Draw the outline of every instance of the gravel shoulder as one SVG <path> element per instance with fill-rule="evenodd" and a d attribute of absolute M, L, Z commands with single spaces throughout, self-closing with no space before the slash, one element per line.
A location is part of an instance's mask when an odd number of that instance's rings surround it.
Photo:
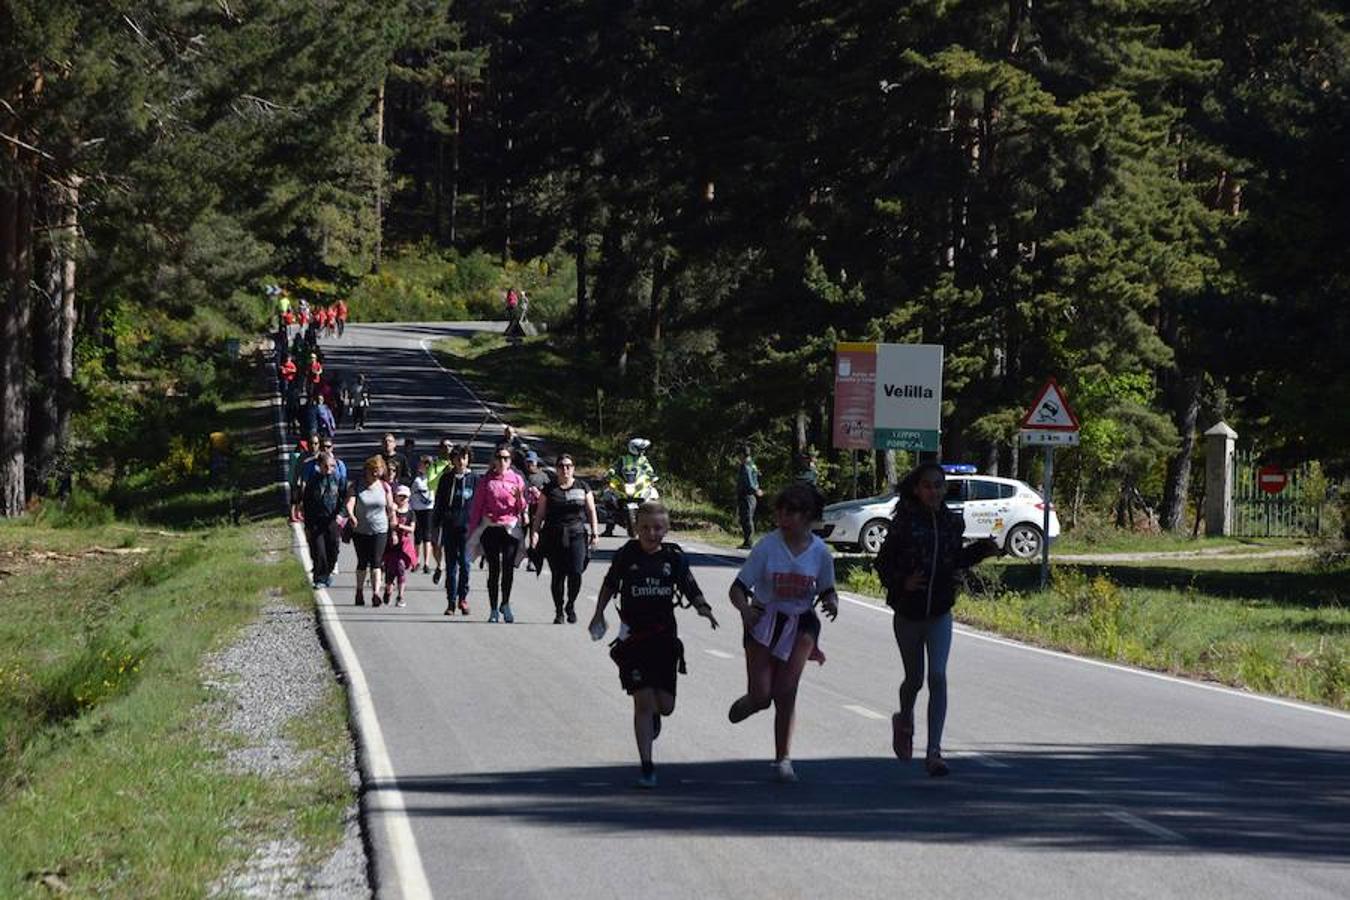
<path fill-rule="evenodd" d="M 207 660 L 204 681 L 219 694 L 217 705 L 227 742 L 226 765 L 233 771 L 288 785 L 316 778 L 316 771 L 335 762 L 317 748 L 303 746 L 295 735 L 297 724 L 320 713 L 334 685 L 334 673 L 319 637 L 314 612 L 273 597 L 263 608 L 258 619 L 230 645 Z M 354 802 L 345 809 L 342 838 L 329 854 L 317 854 L 306 834 L 293 820 L 282 823 L 281 834 L 252 847 L 246 863 L 209 887 L 209 896 L 256 898 L 296 897 L 316 894 L 336 898 L 366 898 L 372 896 L 358 809 Z M 351 737 L 341 734 L 340 760 L 354 796 L 360 787 Z"/>

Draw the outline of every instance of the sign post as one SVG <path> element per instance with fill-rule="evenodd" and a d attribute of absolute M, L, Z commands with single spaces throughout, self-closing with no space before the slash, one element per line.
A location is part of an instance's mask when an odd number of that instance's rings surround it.
<path fill-rule="evenodd" d="M 1025 445 L 1040 445 L 1044 447 L 1044 484 L 1040 584 L 1041 591 L 1048 586 L 1049 573 L 1050 520 L 1052 509 L 1053 483 L 1053 451 L 1056 446 L 1076 446 L 1079 442 L 1080 423 L 1055 379 L 1050 378 L 1021 422 L 1020 441 Z"/>

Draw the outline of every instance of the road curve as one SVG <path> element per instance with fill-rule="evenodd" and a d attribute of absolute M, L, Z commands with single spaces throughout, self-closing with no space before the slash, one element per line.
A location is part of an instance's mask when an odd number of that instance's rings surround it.
<path fill-rule="evenodd" d="M 951 707 L 945 744 L 954 775 L 937 781 L 889 755 L 889 726 L 901 670 L 886 609 L 850 601 L 821 637 L 829 662 L 803 677 L 794 750 L 801 784 L 770 782 L 771 720 L 764 713 L 736 727 L 726 722 L 726 707 L 745 685 L 737 628 L 714 630 L 688 614 L 680 624 L 690 671 L 679 685 L 679 706 L 655 747 L 661 786 L 651 793 L 629 789 L 636 772 L 630 707 L 602 644 L 591 643 L 581 626 L 554 626 L 545 581 L 519 569 L 514 603 L 516 625 L 487 625 L 482 570 L 474 569 L 471 617 L 443 617 L 444 594 L 424 575 L 413 576 L 406 609 L 352 607 L 351 550 L 345 549 L 326 629 L 348 641 L 361 670 L 389 766 L 366 785 L 364 806 L 381 896 L 419 895 L 408 866 L 418 866 L 433 896 L 481 898 L 930 897 L 1350 897 L 1350 716 L 1095 664 L 965 632 L 956 637 L 950 672 Z M 338 447 L 350 466 L 374 451 L 383 430 L 413 435 L 427 449 L 438 436 L 467 437 L 485 416 L 477 394 L 433 361 L 424 343 L 477 325 L 350 325 L 344 338 L 326 345 L 330 368 L 370 371 L 378 399 L 365 433 L 341 432 Z M 736 621 L 725 595 L 741 558 L 735 553 L 694 546 L 696 576 L 727 626 Z M 585 581 L 586 614 L 617 540 L 606 540 Z M 363 734 L 363 767 L 369 777 L 371 747 Z"/>

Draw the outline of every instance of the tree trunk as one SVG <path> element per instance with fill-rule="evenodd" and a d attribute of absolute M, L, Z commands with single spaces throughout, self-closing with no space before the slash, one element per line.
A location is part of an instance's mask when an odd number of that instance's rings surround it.
<path fill-rule="evenodd" d="M 456 246 L 458 238 L 458 210 L 460 190 L 460 167 L 462 108 L 461 90 L 457 78 L 456 83 L 451 136 L 451 169 L 448 216 L 449 220 L 448 224 L 449 242 L 452 247 Z"/>
<path fill-rule="evenodd" d="M 668 264 L 663 250 L 654 266 L 651 277 L 649 301 L 649 334 L 651 359 L 651 386 L 652 394 L 659 406 L 662 379 L 663 323 L 663 305 L 668 282 Z"/>
<path fill-rule="evenodd" d="M 26 380 L 29 354 L 28 337 L 30 302 L 32 214 L 33 200 L 30 190 L 32 171 L 15 150 L 6 153 L 8 163 L 15 169 L 25 168 L 11 184 L 0 190 L 0 289 L 4 290 L 0 302 L 0 516 L 12 517 L 22 514 L 25 508 Z"/>
<path fill-rule="evenodd" d="M 573 248 L 576 273 L 576 290 L 575 329 L 578 349 L 584 349 L 586 342 L 586 334 L 589 312 L 587 246 L 588 222 L 582 203 L 578 200 L 573 209 L 573 227 L 575 235 Z"/>
<path fill-rule="evenodd" d="M 57 421 L 61 318 L 64 262 L 57 233 L 61 202 L 60 187 L 50 183 L 43 189 L 39 214 L 47 240 L 38 246 L 38 279 L 35 301 L 32 305 L 31 349 L 34 381 L 28 397 L 26 464 L 32 476 L 26 485 L 26 494 L 45 494 L 50 471 L 57 454 Z"/>
<path fill-rule="evenodd" d="M 808 447 L 808 416 L 805 406 L 800 406 L 796 413 L 794 423 L 794 453 L 798 457 L 805 453 Z"/>
<path fill-rule="evenodd" d="M 1177 531 L 1183 528 L 1190 483 L 1192 463 L 1196 442 L 1196 427 L 1200 405 L 1202 378 L 1196 373 L 1181 378 L 1176 386 L 1175 403 L 1173 409 L 1174 421 L 1181 436 L 1181 444 L 1178 452 L 1168 463 L 1162 509 L 1160 513 L 1160 527 L 1167 531 Z"/>
<path fill-rule="evenodd" d="M 375 121 L 377 152 L 377 171 L 374 189 L 374 211 L 375 215 L 372 272 L 378 272 L 382 262 L 384 195 L 386 175 L 385 150 L 385 117 L 386 83 L 382 79 L 377 89 Z"/>
<path fill-rule="evenodd" d="M 437 244 L 443 243 L 445 235 L 444 221 L 445 195 L 445 151 L 446 139 L 443 134 L 437 134 L 434 174 L 433 182 L 434 186 L 433 201 L 433 231 Z"/>

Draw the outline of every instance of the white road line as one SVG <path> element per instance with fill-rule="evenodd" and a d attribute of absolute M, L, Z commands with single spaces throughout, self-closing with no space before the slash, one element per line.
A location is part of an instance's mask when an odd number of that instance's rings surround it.
<path fill-rule="evenodd" d="M 852 712 L 865 718 L 876 720 L 886 720 L 888 717 L 864 706 L 853 704 L 844 704 L 843 708 Z"/>
<path fill-rule="evenodd" d="M 1105 810 L 1105 815 L 1150 835 L 1161 839 L 1179 842 L 1184 842 L 1185 838 L 1177 832 L 1122 810 Z"/>
<path fill-rule="evenodd" d="M 321 618 L 329 625 L 337 657 L 347 678 L 348 691 L 371 780 L 370 792 L 379 794 L 380 814 L 385 829 L 394 871 L 380 879 L 382 883 L 374 886 L 379 896 L 391 890 L 407 900 L 430 900 L 433 896 L 421 859 L 401 791 L 396 786 L 396 776 L 374 708 L 367 680 L 327 590 L 322 588 L 315 591 Z M 312 565 L 302 527 L 299 523 L 292 523 L 294 549 L 308 575 Z"/>
<path fill-rule="evenodd" d="M 734 659 L 733 655 L 720 650 L 705 648 L 704 652 L 709 655 L 721 659 Z"/>
<path fill-rule="evenodd" d="M 458 375 L 443 365 L 429 347 L 427 339 L 420 339 L 419 345 L 423 351 L 440 370 L 449 376 L 465 390 L 474 401 L 494 419 L 500 422 L 502 421 L 493 408 L 488 404 Z"/>
<path fill-rule="evenodd" d="M 1009 764 L 990 756 L 975 752 L 965 752 L 967 753 L 956 754 L 956 758 L 968 758 L 988 768 L 1005 769 L 1012 767 Z"/>
<path fill-rule="evenodd" d="M 1188 687 L 1220 693 L 1243 699 L 1261 702 L 1350 721 L 1350 714 L 1285 699 L 1241 691 L 1233 688 L 1201 682 L 1119 664 L 1077 656 L 1059 651 L 1051 650 L 988 634 L 957 625 L 955 631 L 964 636 L 1021 650 L 1138 676 L 1150 678 Z M 889 607 L 841 593 L 840 597 L 850 603 L 890 616 L 895 615 Z"/>

